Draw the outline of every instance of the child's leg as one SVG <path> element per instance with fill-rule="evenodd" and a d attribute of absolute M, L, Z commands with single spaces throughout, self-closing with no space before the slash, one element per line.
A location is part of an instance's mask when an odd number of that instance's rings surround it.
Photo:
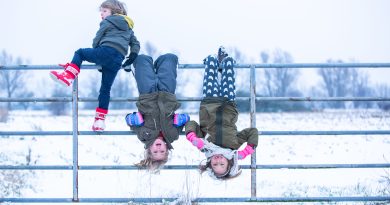
<path fill-rule="evenodd" d="M 205 68 L 203 84 L 203 97 L 219 97 L 219 91 L 218 74 L 217 70 L 218 64 L 217 65 L 218 62 L 216 58 L 210 55 L 204 60 Z"/>
<path fill-rule="evenodd" d="M 110 91 L 117 74 L 119 69 L 115 71 L 114 71 L 110 68 L 108 68 L 104 66 L 102 66 L 102 74 L 101 85 L 98 99 L 99 103 L 99 108 L 101 108 L 107 110 L 108 110 L 110 97 Z"/>
<path fill-rule="evenodd" d="M 176 55 L 172 54 L 165 54 L 158 57 L 155 62 L 154 65 L 157 74 L 158 82 L 157 86 L 159 91 L 164 91 L 169 92 L 173 94 L 175 93 L 176 85 L 177 70 L 178 58 Z"/>
<path fill-rule="evenodd" d="M 157 77 L 153 67 L 153 60 L 150 56 L 144 55 L 138 55 L 133 64 L 133 65 L 135 69 L 135 77 L 137 84 L 139 94 L 145 94 L 155 92 L 157 91 Z"/>
<path fill-rule="evenodd" d="M 83 61 L 89 61 L 87 62 L 97 63 L 96 60 L 97 62 L 99 58 L 98 55 L 98 48 L 80 48 L 75 52 L 71 62 L 72 63 L 76 65 L 80 68 L 81 65 Z"/>
<path fill-rule="evenodd" d="M 221 90 L 221 96 L 229 98 L 230 101 L 234 101 L 235 99 L 235 77 L 234 64 L 234 60 L 230 57 L 226 57 L 222 62 L 222 66 L 221 64 L 222 70 Z"/>

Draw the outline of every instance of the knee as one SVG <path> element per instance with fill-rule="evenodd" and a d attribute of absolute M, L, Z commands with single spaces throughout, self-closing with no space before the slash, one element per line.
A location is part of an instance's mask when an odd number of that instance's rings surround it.
<path fill-rule="evenodd" d="M 81 48 L 77 50 L 76 50 L 74 54 L 80 56 L 82 56 L 83 52 L 83 49 Z"/>
<path fill-rule="evenodd" d="M 218 61 L 216 57 L 212 55 L 207 56 L 204 60 L 204 64 L 207 66 L 217 66 Z"/>
<path fill-rule="evenodd" d="M 178 62 L 178 58 L 177 55 L 171 53 L 168 53 L 164 54 L 160 56 L 156 59 L 156 62 L 158 64 L 157 62 L 171 62 L 175 64 L 179 63 Z"/>
<path fill-rule="evenodd" d="M 177 55 L 176 55 L 172 53 L 169 53 L 161 55 L 161 57 L 166 59 L 175 60 L 177 61 L 178 59 Z"/>
<path fill-rule="evenodd" d="M 229 67 L 230 66 L 234 66 L 235 62 L 235 61 L 232 57 L 228 56 L 229 57 L 225 57 L 222 61 L 222 64 L 228 66 Z"/>
<path fill-rule="evenodd" d="M 139 54 L 136 59 L 138 61 L 144 61 L 151 58 L 150 56 L 143 54 Z"/>
<path fill-rule="evenodd" d="M 139 54 L 135 60 L 134 59 L 133 65 L 136 69 L 137 68 L 137 64 L 143 66 L 141 65 L 149 64 L 147 63 L 151 64 L 153 61 L 152 57 L 149 56 L 144 54 Z"/>

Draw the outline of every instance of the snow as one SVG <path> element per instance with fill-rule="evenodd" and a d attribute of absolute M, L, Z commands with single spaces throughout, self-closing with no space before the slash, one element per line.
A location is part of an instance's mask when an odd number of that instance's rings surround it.
<path fill-rule="evenodd" d="M 250 170 L 244 169 L 239 177 L 226 181 L 215 181 L 205 173 L 201 175 L 197 170 L 163 170 L 158 174 L 152 174 L 143 170 L 79 170 L 79 198 L 119 198 L 160 197 L 164 198 L 228 197 L 250 197 L 251 192 L 250 181 Z M 260 135 L 256 154 L 259 165 L 287 164 L 329 164 L 390 163 L 390 135 L 293 136 L 270 136 Z M 308 196 L 375 196 L 387 189 L 380 181 L 384 177 L 389 178 L 389 169 L 377 168 L 353 169 L 258 169 L 256 183 L 257 197 Z M 321 112 L 289 113 L 257 113 L 256 118 L 257 128 L 261 131 L 277 131 L 358 130 L 390 130 L 390 113 L 379 110 L 326 110 Z M 72 136 L 1 136 L 0 141 L 0 155 L 7 160 L 1 165 L 25 164 L 27 155 L 31 149 L 30 165 L 72 165 Z M 143 144 L 134 136 L 114 136 L 97 135 L 93 136 L 79 136 L 79 165 L 132 165 L 143 158 Z M 0 131 L 68 131 L 72 129 L 71 116 L 53 116 L 43 111 L 12 111 L 7 123 L 0 123 Z M 35 188 L 22 190 L 22 197 L 45 198 L 59 197 L 64 198 L 72 198 L 72 170 L 35 170 L 28 182 Z M 198 165 L 205 157 L 182 136 L 173 143 L 174 149 L 167 165 Z M 127 110 L 116 110 L 109 113 L 106 124 L 109 131 L 122 131 L 129 130 L 124 121 Z M 79 114 L 79 131 L 89 131 L 94 115 L 93 110 L 82 110 Z M 250 126 L 249 113 L 241 113 L 237 125 L 240 130 Z M 198 121 L 197 113 L 191 112 L 191 119 Z M 239 163 L 250 165 L 250 157 Z"/>

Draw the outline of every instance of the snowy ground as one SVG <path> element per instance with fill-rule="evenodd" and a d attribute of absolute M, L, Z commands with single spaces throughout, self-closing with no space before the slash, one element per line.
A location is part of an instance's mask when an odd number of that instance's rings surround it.
<path fill-rule="evenodd" d="M 241 176 L 224 182 L 212 180 L 207 174 L 200 175 L 196 170 L 163 170 L 158 174 L 151 174 L 141 170 L 119 170 L 91 171 L 84 170 L 79 172 L 79 198 L 107 197 L 111 198 L 152 197 L 250 197 L 250 170 L 244 170 Z M 390 163 L 390 135 L 359 136 L 340 136 L 260 136 L 257 151 L 257 164 L 265 165 L 278 164 L 328 164 Z M 293 170 L 283 169 L 257 169 L 257 197 L 346 196 L 376 196 L 390 190 L 381 180 L 389 177 L 390 169 L 316 169 L 312 170 L 298 169 Z M 304 113 L 261 113 L 256 115 L 257 128 L 261 131 L 306 130 L 390 130 L 390 113 L 377 110 L 348 110 L 346 111 L 331 111 Z M 0 141 L 0 156 L 8 161 L 0 161 L 2 165 L 25 164 L 30 151 L 30 165 L 72 165 L 72 136 L 1 136 Z M 135 136 L 79 136 L 79 165 L 131 165 L 143 158 L 143 146 Z M 47 112 L 20 112 L 12 112 L 7 123 L 0 123 L 0 131 L 57 131 L 61 130 L 70 131 L 72 125 L 70 116 L 51 117 Z M 22 189 L 22 197 L 51 197 L 72 198 L 72 171 L 33 171 L 34 177 L 28 180 L 33 189 Z M 173 145 L 174 149 L 168 164 L 173 165 L 185 164 L 196 165 L 205 157 L 181 136 Z M 123 118 L 128 111 L 112 111 L 107 120 L 107 130 L 113 131 L 128 130 Z M 79 119 L 79 131 L 89 130 L 93 119 L 93 111 L 81 111 Z M 249 127 L 249 115 L 245 113 L 239 115 L 238 129 Z M 250 159 L 246 159 L 240 164 L 250 164 Z M 191 118 L 198 121 L 198 116 L 194 113 Z"/>

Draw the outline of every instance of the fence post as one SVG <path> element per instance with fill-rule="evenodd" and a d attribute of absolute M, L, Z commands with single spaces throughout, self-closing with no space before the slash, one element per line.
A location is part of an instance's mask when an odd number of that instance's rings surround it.
<path fill-rule="evenodd" d="M 256 127 L 256 86 L 255 73 L 256 75 L 255 66 L 251 64 L 250 69 L 250 115 L 251 127 L 254 128 Z M 256 152 L 254 152 L 251 156 L 251 200 L 255 200 L 256 198 Z"/>
<path fill-rule="evenodd" d="M 78 200 L 79 202 L 78 191 L 78 167 L 79 169 L 78 162 L 78 80 L 77 77 L 74 81 L 73 85 L 72 96 L 72 123 L 73 131 L 72 129 L 73 137 L 73 201 L 77 202 Z"/>

